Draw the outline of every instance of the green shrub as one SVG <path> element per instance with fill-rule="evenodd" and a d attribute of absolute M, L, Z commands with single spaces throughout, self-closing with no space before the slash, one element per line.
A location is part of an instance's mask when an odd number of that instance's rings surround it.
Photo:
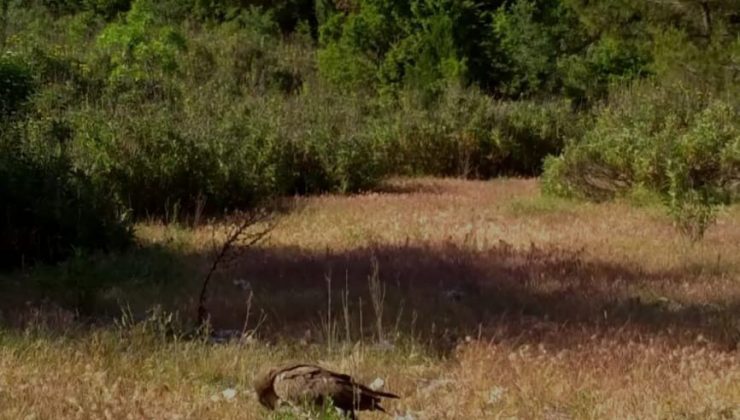
<path fill-rule="evenodd" d="M 171 211 L 174 206 L 188 212 L 206 203 L 206 210 L 217 212 L 251 205 L 268 196 L 286 194 L 336 191 L 345 192 L 364 190 L 376 185 L 386 172 L 384 155 L 366 126 L 368 122 L 359 99 L 346 98 L 334 92 L 315 89 L 309 94 L 300 94 L 287 97 L 277 93 L 263 98 L 234 96 L 225 91 L 207 96 L 186 94 L 186 106 L 175 108 L 163 104 L 96 110 L 86 109 L 73 116 L 74 134 L 72 153 L 75 165 L 98 184 L 110 188 L 138 216 L 161 215 Z"/>
<path fill-rule="evenodd" d="M 480 30 L 476 7 L 468 2 L 427 1 L 409 2 L 390 2 L 383 0 L 368 0 L 358 2 L 355 13 L 330 15 L 321 29 L 321 49 L 319 53 L 319 67 L 324 78 L 343 87 L 384 91 L 394 93 L 404 88 L 416 89 L 424 95 L 434 96 L 443 90 L 448 80 L 464 81 L 467 76 L 467 65 L 459 44 L 465 36 L 469 42 L 481 42 L 482 40 L 471 36 L 470 32 Z"/>
<path fill-rule="evenodd" d="M 150 0 L 135 0 L 124 21 L 109 24 L 98 37 L 96 50 L 100 56 L 99 61 L 107 77 L 108 88 L 112 97 L 127 93 L 134 94 L 132 100 L 138 101 L 154 99 L 167 99 L 170 95 L 172 78 L 180 71 L 180 55 L 186 48 L 186 40 L 175 27 L 161 24 L 155 11 L 155 4 Z"/>
<path fill-rule="evenodd" d="M 467 90 L 454 85 L 444 90 L 438 101 L 429 104 L 423 93 L 419 95 L 412 91 L 405 94 L 400 100 L 400 110 L 395 110 L 394 104 L 387 105 L 388 121 L 384 123 L 393 126 L 393 130 L 390 134 L 393 147 L 394 164 L 398 173 L 474 177 L 489 169 L 493 165 L 489 162 L 493 145 L 491 139 L 495 111 L 493 100 L 475 89 Z"/>
<path fill-rule="evenodd" d="M 359 90 L 376 87 L 377 79 L 375 74 L 376 66 L 369 58 L 355 52 L 343 45 L 339 44 L 335 44 L 326 47 L 319 52 L 318 57 L 318 63 L 323 78 L 337 86 L 348 89 L 355 90 Z"/>
<path fill-rule="evenodd" d="M 543 159 L 550 154 L 558 153 L 561 149 L 565 138 L 579 133 L 581 123 L 566 101 L 495 101 L 477 89 L 464 89 L 453 83 L 444 91 L 438 101 L 428 105 L 412 95 L 401 99 L 401 112 L 393 109 L 389 112 L 394 132 L 390 134 L 397 150 L 391 154 L 396 157 L 395 164 L 402 173 L 473 177 L 490 177 L 500 175 L 534 175 L 540 173 Z"/>
<path fill-rule="evenodd" d="M 367 114 L 371 113 L 363 98 L 345 96 L 333 90 L 317 90 L 309 91 L 293 100 L 282 117 L 278 132 L 280 138 L 284 139 L 288 155 L 286 161 L 293 179 L 287 192 L 300 192 L 304 193 L 332 191 L 351 192 L 366 190 L 378 184 L 387 172 L 386 155 L 380 141 L 368 127 L 371 121 Z"/>
<path fill-rule="evenodd" d="M 76 123 L 74 147 L 75 165 L 99 184 L 112 189 L 123 202 L 139 216 L 164 214 L 177 206 L 186 206 L 188 210 L 193 208 L 202 197 L 212 198 L 222 182 L 217 156 L 209 152 L 209 148 L 216 145 L 189 136 L 177 126 L 179 119 L 175 119 L 167 112 L 155 107 L 142 107 L 137 110 L 145 114 L 133 120 L 126 115 L 118 118 L 106 113 L 97 113 L 91 110 L 80 116 Z"/>
<path fill-rule="evenodd" d="M 566 139 L 581 136 L 587 124 L 586 118 L 573 112 L 570 101 L 563 99 L 546 101 L 520 101 L 498 102 L 492 138 L 494 146 L 494 154 L 498 161 L 499 170 L 487 172 L 491 175 L 497 174 L 513 175 L 538 175 L 542 172 L 544 159 L 550 155 L 560 154 Z"/>
<path fill-rule="evenodd" d="M 671 89 L 654 88 L 645 84 L 641 84 L 612 97 L 608 104 L 597 111 L 593 127 L 586 132 L 582 138 L 573 138 L 561 157 L 551 159 L 547 165 L 545 184 L 561 193 L 567 192 L 593 199 L 607 199 L 623 193 L 635 184 L 644 184 L 651 188 L 663 189 L 667 186 L 666 171 L 667 159 L 673 144 L 683 127 L 689 123 L 695 113 L 700 109 L 702 100 L 700 95 L 687 94 Z"/>
<path fill-rule="evenodd" d="M 39 261 L 57 261 L 71 254 L 74 249 L 97 250 L 108 250 L 125 246 L 131 237 L 129 227 L 115 203 L 105 194 L 94 186 L 88 178 L 75 171 L 65 157 L 49 150 L 29 152 L 23 149 L 24 133 L 4 131 L 0 136 L 0 212 L 3 216 L 0 225 L 0 268 L 15 267 Z"/>
<path fill-rule="evenodd" d="M 629 41 L 606 37 L 589 46 L 585 53 L 567 56 L 562 58 L 558 61 L 558 71 L 562 74 L 564 89 L 568 96 L 578 100 L 593 103 L 608 96 L 609 88 L 617 87 L 632 80 L 648 74 L 649 54 L 641 46 Z"/>
<path fill-rule="evenodd" d="M 287 45 L 282 48 L 271 48 L 270 44 L 274 41 L 273 34 L 240 29 L 234 31 L 226 30 L 221 33 L 221 46 L 222 50 L 219 64 L 220 70 L 226 72 L 225 77 L 240 94 L 245 95 L 265 94 L 273 92 L 289 94 L 298 93 L 301 89 L 304 81 L 313 71 L 312 66 L 306 64 L 304 54 Z"/>
<path fill-rule="evenodd" d="M 23 106 L 33 93 L 35 88 L 31 69 L 17 57 L 8 54 L 0 55 L 0 120 L 13 116 L 21 112 Z"/>
<path fill-rule="evenodd" d="M 64 89 L 75 79 L 66 60 L 57 60 L 35 49 L 28 56 L 4 55 L 0 58 L 0 211 L 3 216 L 0 225 L 0 269 L 12 268 L 40 261 L 55 262 L 71 254 L 75 249 L 96 250 L 112 249 L 126 245 L 130 238 L 129 225 L 122 218 L 122 210 L 103 189 L 97 188 L 90 179 L 75 170 L 66 153 L 66 145 L 72 136 L 71 128 L 60 112 L 75 96 L 74 90 Z"/>
<path fill-rule="evenodd" d="M 689 191 L 672 192 L 668 207 L 669 213 L 673 218 L 676 226 L 679 231 L 693 241 L 697 241 L 703 238 L 706 231 L 715 220 L 716 214 L 716 207 L 712 204 L 717 201 L 711 196 L 696 190 L 687 190 Z"/>
<path fill-rule="evenodd" d="M 680 230 L 694 240 L 700 239 L 715 217 L 715 206 L 731 201 L 735 192 L 733 188 L 740 176 L 740 110 L 734 109 L 724 101 L 714 100 L 697 115 L 693 123 L 683 135 L 678 139 L 674 153 L 668 165 L 667 175 L 669 180 L 669 208 Z"/>
<path fill-rule="evenodd" d="M 659 192 L 665 199 L 681 230 L 693 238 L 701 237 L 712 219 L 714 206 L 730 202 L 734 197 L 737 180 L 740 176 L 740 107 L 726 100 L 713 98 L 709 93 L 671 87 L 638 84 L 617 96 L 598 112 L 594 126 L 581 139 L 568 144 L 562 156 L 548 159 L 543 184 L 546 191 L 562 195 L 572 195 L 590 199 L 606 199 L 625 194 L 636 186 Z"/>
<path fill-rule="evenodd" d="M 731 185 L 740 177 L 740 109 L 722 100 L 713 100 L 695 116 L 693 123 L 677 140 L 676 148 L 668 167 L 668 175 L 670 179 L 670 190 L 676 192 L 694 190 L 706 191 L 707 197 L 713 197 L 718 202 L 728 202 Z"/>

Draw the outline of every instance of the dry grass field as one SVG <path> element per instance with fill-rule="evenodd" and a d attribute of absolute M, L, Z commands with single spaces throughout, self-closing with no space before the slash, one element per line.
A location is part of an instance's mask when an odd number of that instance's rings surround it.
<path fill-rule="evenodd" d="M 332 196 L 296 199 L 295 209 L 281 217 L 268 239 L 252 249 L 236 246 L 214 277 L 208 300 L 213 329 L 244 331 L 243 339 L 220 343 L 177 335 L 194 321 L 198 289 L 225 231 L 211 223 L 192 229 L 154 223 L 136 226 L 141 246 L 125 255 L 103 256 L 54 268 L 36 269 L 0 278 L 0 418 L 67 419 L 188 419 L 269 418 L 251 392 L 251 380 L 264 367 L 304 360 L 353 374 L 366 383 L 382 378 L 386 388 L 404 397 L 386 406 L 397 419 L 740 419 L 740 208 L 724 209 L 702 242 L 693 244 L 678 234 L 660 207 L 622 202 L 598 204 L 577 203 L 540 196 L 536 181 L 515 179 L 486 182 L 424 179 L 391 181 L 382 191 L 350 197 Z M 47 284 L 57 278 L 79 283 L 104 275 L 116 280 L 87 300 L 86 317 L 70 311 L 69 296 L 42 297 L 30 284 Z M 360 418 L 387 418 L 379 414 L 363 414 Z"/>

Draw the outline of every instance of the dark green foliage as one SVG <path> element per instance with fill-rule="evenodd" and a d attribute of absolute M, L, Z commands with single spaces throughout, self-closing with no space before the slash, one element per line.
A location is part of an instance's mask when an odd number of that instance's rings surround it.
<path fill-rule="evenodd" d="M 391 130 L 385 134 L 392 146 L 390 156 L 394 161 L 395 171 L 400 173 L 438 175 L 484 178 L 501 175 L 535 175 L 540 172 L 543 159 L 549 154 L 557 153 L 568 136 L 580 135 L 580 123 L 577 116 L 573 115 L 568 101 L 525 101 L 515 102 L 495 101 L 478 90 L 451 85 L 444 89 L 437 103 L 431 107 L 424 105 L 424 100 L 417 95 L 405 94 L 399 102 L 400 110 L 389 112 L 390 123 L 384 122 Z"/>
<path fill-rule="evenodd" d="M 566 12 L 557 6 L 557 2 L 536 2 L 528 0 L 519 0 L 497 10 L 493 17 L 493 38 L 498 49 L 493 65 L 497 72 L 504 76 L 499 88 L 504 93 L 511 96 L 523 95 L 531 92 L 556 90 L 558 86 L 557 59 L 569 51 L 562 41 L 568 30 L 578 29 L 577 25 L 568 28 L 564 25 L 574 24 Z"/>
<path fill-rule="evenodd" d="M 14 116 L 22 111 L 23 106 L 33 93 L 34 89 L 32 70 L 17 58 L 10 55 L 2 55 L 0 58 L 0 120 Z"/>
<path fill-rule="evenodd" d="M 640 14 L 636 6 L 629 6 L 618 16 L 625 24 L 612 31 L 596 32 L 591 16 L 597 14 L 594 6 L 582 6 L 576 2 L 553 0 L 520 0 L 493 2 L 473 1 L 432 1 L 388 2 L 380 0 L 357 1 L 356 13 L 347 14 L 333 13 L 322 27 L 320 62 L 322 71 L 328 78 L 345 86 L 372 84 L 380 91 L 403 86 L 434 93 L 445 87 L 449 79 L 476 84 L 490 93 L 515 98 L 548 94 L 565 94 L 576 99 L 598 99 L 605 96 L 609 82 L 633 79 L 645 73 L 649 58 L 644 49 L 649 36 L 636 40 L 631 26 L 626 23 Z"/>
<path fill-rule="evenodd" d="M 2 217 L 0 224 L 0 268 L 14 267 L 39 261 L 53 262 L 70 255 L 75 249 L 94 250 L 108 250 L 126 245 L 130 238 L 130 232 L 116 205 L 86 177 L 76 172 L 65 157 L 49 153 L 24 151 L 17 144 L 22 141 L 23 133 L 14 133 L 9 130 L 0 133 L 0 213 Z"/>
<path fill-rule="evenodd" d="M 131 0 L 83 0 L 82 3 L 85 8 L 92 11 L 97 14 L 102 16 L 107 19 L 111 19 L 121 13 L 128 11 L 131 6 Z"/>
<path fill-rule="evenodd" d="M 558 63 L 559 69 L 562 74 L 562 81 L 565 93 L 569 96 L 585 103 L 606 97 L 610 89 L 649 74 L 647 54 L 634 44 L 615 38 L 604 37 L 587 48 L 584 55 L 571 55 L 562 59 Z"/>
<path fill-rule="evenodd" d="M 473 35 L 477 31 L 481 32 L 486 25 L 476 20 L 477 5 L 472 2 L 432 1 L 394 2 L 382 0 L 359 1 L 358 12 L 347 15 L 334 14 L 322 28 L 321 37 L 322 48 L 319 59 L 320 67 L 326 78 L 345 86 L 355 87 L 365 85 L 395 89 L 402 86 L 408 86 L 433 95 L 439 93 L 449 80 L 464 80 L 467 76 L 467 57 L 463 56 L 458 41 L 466 38 L 471 42 L 481 42 Z"/>
<path fill-rule="evenodd" d="M 0 268 L 14 267 L 39 261 L 57 261 L 69 255 L 75 249 L 98 250 L 116 248 L 126 245 L 130 237 L 127 223 L 121 218 L 124 210 L 113 201 L 109 195 L 76 169 L 66 153 L 66 147 L 74 132 L 65 119 L 59 117 L 59 109 L 65 107 L 69 90 L 61 89 L 64 83 L 74 83 L 74 73 L 65 61 L 34 52 L 26 57 L 5 55 L 0 60 L 0 130 L 0 213 L 2 217 L 0 224 Z"/>
<path fill-rule="evenodd" d="M 126 14 L 125 21 L 109 24 L 98 37 L 97 42 L 98 63 L 106 78 L 106 87 L 112 96 L 125 95 L 129 101 L 134 102 L 168 98 L 173 94 L 172 79 L 179 71 L 180 56 L 186 49 L 186 40 L 174 27 L 159 23 L 154 1 L 146 0 L 137 0 L 132 6 L 131 11 Z"/>

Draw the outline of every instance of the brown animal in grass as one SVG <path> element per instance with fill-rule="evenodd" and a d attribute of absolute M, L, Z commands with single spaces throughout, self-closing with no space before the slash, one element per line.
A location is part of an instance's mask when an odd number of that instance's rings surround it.
<path fill-rule="evenodd" d="M 293 406 L 305 404 L 321 407 L 330 402 L 352 419 L 356 418 L 355 411 L 369 410 L 386 412 L 380 404 L 382 398 L 398 399 L 399 397 L 391 393 L 376 391 L 356 382 L 348 375 L 338 373 L 313 365 L 300 364 L 272 370 L 255 380 L 254 387 L 261 404 L 269 409 L 274 410 L 282 405 L 289 405 Z"/>

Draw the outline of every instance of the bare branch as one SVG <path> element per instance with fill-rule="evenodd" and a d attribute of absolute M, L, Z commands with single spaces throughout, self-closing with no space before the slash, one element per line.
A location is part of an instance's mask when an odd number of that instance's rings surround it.
<path fill-rule="evenodd" d="M 210 267 L 203 281 L 199 297 L 197 314 L 198 324 L 203 327 L 208 325 L 210 317 L 206 307 L 207 294 L 209 286 L 214 275 L 218 270 L 227 260 L 235 246 L 239 245 L 241 249 L 249 248 L 266 238 L 276 225 L 275 213 L 264 209 L 260 209 L 245 213 L 240 212 L 233 217 L 241 219 L 239 223 L 231 229 L 219 250 L 215 255 L 213 259 Z M 249 232 L 250 228 L 264 223 L 266 225 L 254 232 Z"/>

